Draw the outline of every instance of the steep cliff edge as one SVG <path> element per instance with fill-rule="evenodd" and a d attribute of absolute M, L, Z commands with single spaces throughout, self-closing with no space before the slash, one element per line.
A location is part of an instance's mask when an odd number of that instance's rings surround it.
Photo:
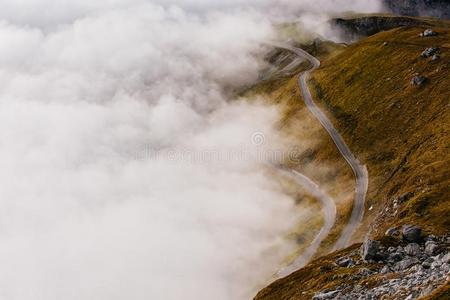
<path fill-rule="evenodd" d="M 399 15 L 416 16 L 427 16 L 448 19 L 450 18 L 450 2 L 447 0 L 384 0 L 385 5 L 394 13 Z"/>

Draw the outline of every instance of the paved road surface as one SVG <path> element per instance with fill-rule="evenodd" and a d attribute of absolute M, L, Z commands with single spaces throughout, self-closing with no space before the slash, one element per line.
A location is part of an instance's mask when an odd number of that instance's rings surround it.
<path fill-rule="evenodd" d="M 335 224 L 336 216 L 336 208 L 334 200 L 312 180 L 304 175 L 296 171 L 279 171 L 290 177 L 298 183 L 313 196 L 321 202 L 323 215 L 324 215 L 324 224 L 318 234 L 307 249 L 292 263 L 277 273 L 278 278 L 284 277 L 306 265 L 311 259 L 317 251 L 321 243 L 328 235 Z"/>
<path fill-rule="evenodd" d="M 355 197 L 351 216 L 334 247 L 335 250 L 341 249 L 349 245 L 352 236 L 362 220 L 364 213 L 365 200 L 368 188 L 368 172 L 366 167 L 362 165 L 349 148 L 333 124 L 314 102 L 312 98 L 311 93 L 307 84 L 307 81 L 312 71 L 316 70 L 321 65 L 319 60 L 302 49 L 293 47 L 288 45 L 283 45 L 277 44 L 276 47 L 282 48 L 290 51 L 308 60 L 313 66 L 311 69 L 300 74 L 298 81 L 303 97 L 305 103 L 310 112 L 316 117 L 333 140 L 341 154 L 350 166 L 355 176 Z"/>

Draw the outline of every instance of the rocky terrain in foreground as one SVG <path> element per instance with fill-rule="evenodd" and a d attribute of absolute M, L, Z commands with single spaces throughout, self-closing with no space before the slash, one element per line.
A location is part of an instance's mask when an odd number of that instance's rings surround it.
<path fill-rule="evenodd" d="M 335 262 L 337 267 L 353 269 L 357 266 L 367 266 L 367 268 L 359 269 L 354 275 L 349 278 L 351 284 L 339 285 L 336 289 L 321 291 L 312 298 L 316 300 L 329 299 L 379 299 L 383 297 L 390 297 L 394 299 L 415 299 L 431 295 L 437 289 L 444 285 L 450 279 L 450 236 L 437 237 L 433 236 L 422 238 L 420 226 L 403 226 L 401 231 L 395 228 L 389 230 L 386 234 L 389 239 L 383 243 L 378 241 L 366 240 L 359 249 L 352 251 L 349 255 L 340 257 Z M 401 240 L 396 240 L 395 236 L 401 236 Z"/>
<path fill-rule="evenodd" d="M 448 299 L 448 284 L 450 277 L 450 235 L 441 236 L 425 235 L 419 226 L 411 225 L 406 225 L 399 228 L 392 228 L 387 231 L 384 237 L 379 240 L 367 240 L 362 244 L 358 244 L 348 249 L 341 251 L 326 258 L 322 258 L 312 262 L 309 266 L 275 282 L 257 295 L 255 300 L 300 299 L 327 300 L 332 299 L 360 300 L 383 299 L 417 299 L 428 297 L 435 299 Z M 316 286 L 326 285 L 328 287 L 316 291 L 314 287 L 307 288 L 307 284 L 301 286 L 301 279 Z M 438 292 L 443 292 L 443 298 L 439 298 Z M 300 281 L 299 286 L 294 283 Z"/>

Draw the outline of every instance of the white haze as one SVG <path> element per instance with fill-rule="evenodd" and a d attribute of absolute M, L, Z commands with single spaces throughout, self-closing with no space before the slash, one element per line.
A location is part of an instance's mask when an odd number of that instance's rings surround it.
<path fill-rule="evenodd" d="M 232 151 L 240 148 L 252 152 L 259 150 L 251 142 L 252 133 L 265 132 L 269 147 L 283 147 L 273 127 L 279 115 L 276 107 L 229 100 L 222 88 L 240 86 L 255 80 L 260 68 L 261 43 L 273 38 L 270 19 L 281 16 L 282 8 L 290 7 L 317 12 L 330 11 L 339 3 L 339 11 L 353 8 L 349 1 L 231 1 L 177 1 L 109 0 L 96 1 L 3 0 L 0 12 L 0 135 L 0 299 L 22 300 L 91 299 L 247 299 L 270 277 L 293 247 L 283 237 L 295 223 L 298 216 L 293 202 L 270 177 L 261 170 L 265 162 L 245 159 L 226 161 L 192 161 L 190 154 L 208 150 Z"/>

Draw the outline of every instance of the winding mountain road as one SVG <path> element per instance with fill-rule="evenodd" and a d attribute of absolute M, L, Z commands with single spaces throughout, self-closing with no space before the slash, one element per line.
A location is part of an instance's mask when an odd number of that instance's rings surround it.
<path fill-rule="evenodd" d="M 328 133 L 337 147 L 339 151 L 351 168 L 355 176 L 355 197 L 351 216 L 337 241 L 334 246 L 334 250 L 342 249 L 348 245 L 353 234 L 363 219 L 365 202 L 368 188 L 368 172 L 366 166 L 362 165 L 349 148 L 337 130 L 328 118 L 313 101 L 311 93 L 307 83 L 308 78 L 313 71 L 320 67 L 320 61 L 302 49 L 282 44 L 274 44 L 274 46 L 290 51 L 303 58 L 307 59 L 313 66 L 310 70 L 304 72 L 299 75 L 298 82 L 305 104 L 309 110 L 322 125 Z"/>
<path fill-rule="evenodd" d="M 312 180 L 306 176 L 296 171 L 289 171 L 283 170 L 284 175 L 288 176 L 298 183 L 314 197 L 320 201 L 324 218 L 324 224 L 319 232 L 305 251 L 289 265 L 278 272 L 277 277 L 284 277 L 304 266 L 308 263 L 317 251 L 321 243 L 328 235 L 335 224 L 336 216 L 336 208 L 334 200 Z"/>

